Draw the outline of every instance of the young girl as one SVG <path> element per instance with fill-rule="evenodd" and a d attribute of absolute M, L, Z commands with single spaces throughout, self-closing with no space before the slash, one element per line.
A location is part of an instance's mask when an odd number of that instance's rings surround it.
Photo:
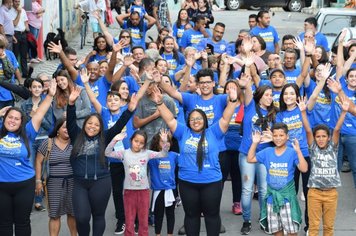
<path fill-rule="evenodd" d="M 308 193 L 308 214 L 310 218 L 309 223 L 309 235 L 312 236 L 319 235 L 319 228 L 321 219 L 323 219 L 323 235 L 333 235 L 337 207 L 338 195 L 336 188 L 341 186 L 341 182 L 338 170 L 337 160 L 340 131 L 350 105 L 348 100 L 340 99 L 342 111 L 334 128 L 332 135 L 327 125 L 322 124 L 318 125 L 312 130 L 310 127 L 306 113 L 307 107 L 305 99 L 301 99 L 298 105 L 302 114 L 303 124 L 307 134 L 307 139 L 310 152 L 310 162 L 312 163 L 308 183 L 309 190 Z"/>
<path fill-rule="evenodd" d="M 175 221 L 175 216 L 174 212 L 175 208 L 175 198 L 173 190 L 176 189 L 175 175 L 175 171 L 177 160 L 179 154 L 175 152 L 171 151 L 168 154 L 168 158 L 162 158 L 150 160 L 149 163 L 151 184 L 151 188 L 153 191 L 153 196 L 152 209 L 151 209 L 154 213 L 154 220 L 155 232 L 157 236 L 161 234 L 162 224 L 163 220 L 164 212 L 166 212 L 167 224 L 167 235 L 173 236 L 173 233 Z M 163 140 L 158 132 L 153 138 L 150 146 L 150 150 L 155 151 L 161 151 L 163 148 Z M 172 147 L 172 140 L 170 136 L 168 138 Z"/>
<path fill-rule="evenodd" d="M 184 65 L 185 64 L 185 60 L 184 55 L 177 51 L 176 43 L 175 39 L 171 36 L 166 36 L 162 41 L 162 46 L 159 51 L 162 58 L 166 60 L 168 64 L 169 74 L 172 79 L 174 76 L 175 71 L 180 65 Z"/>
<path fill-rule="evenodd" d="M 167 140 L 167 131 L 161 130 L 160 135 L 163 142 L 163 147 L 161 152 L 156 152 L 145 149 L 147 140 L 147 136 L 145 132 L 141 130 L 137 130 L 131 138 L 131 149 L 113 151 L 113 149 L 117 142 L 123 140 L 127 134 L 121 133 L 115 136 L 106 148 L 105 153 L 107 157 L 117 158 L 122 160 L 125 168 L 124 194 L 125 216 L 126 231 L 125 235 L 130 236 L 135 235 L 134 230 L 134 223 L 137 213 L 139 222 L 139 235 L 148 236 L 148 227 L 149 199 L 149 185 L 147 173 L 147 164 L 149 160 L 153 158 L 166 157 L 170 146 Z"/>

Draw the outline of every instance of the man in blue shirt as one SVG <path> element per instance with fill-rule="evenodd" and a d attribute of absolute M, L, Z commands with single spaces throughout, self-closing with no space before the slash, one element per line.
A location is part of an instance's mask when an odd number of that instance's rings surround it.
<path fill-rule="evenodd" d="M 157 22 L 154 18 L 150 16 L 146 13 L 144 16 L 145 20 L 140 18 L 140 17 L 139 13 L 134 11 L 134 12 L 118 15 L 116 18 L 119 24 L 122 28 L 122 29 L 126 29 L 130 30 L 131 34 L 132 42 L 132 46 L 140 46 L 144 48 L 146 48 L 145 43 L 145 38 L 147 30 L 148 30 Z"/>
<path fill-rule="evenodd" d="M 314 18 L 316 17 L 309 17 L 305 19 L 304 24 L 304 30 L 305 32 L 303 32 L 298 36 L 302 39 L 304 39 L 304 36 L 306 31 L 309 30 L 313 31 L 316 44 L 316 46 L 322 46 L 328 53 L 330 50 L 327 39 L 324 34 L 320 33 L 322 32 L 317 32 L 317 20 Z"/>
<path fill-rule="evenodd" d="M 270 16 L 268 11 L 264 10 L 258 12 L 258 25 L 251 29 L 250 34 L 253 35 L 258 35 L 262 37 L 266 43 L 266 49 L 272 53 L 276 53 L 278 54 L 280 49 L 278 44 L 279 38 L 278 34 L 276 30 L 273 26 L 270 25 Z"/>
<path fill-rule="evenodd" d="M 184 32 L 179 46 L 183 52 L 185 48 L 189 46 L 196 47 L 203 38 L 209 38 L 210 36 L 208 32 L 205 27 L 206 23 L 205 18 L 201 16 L 197 16 L 195 24 L 194 27 Z"/>
<path fill-rule="evenodd" d="M 207 48 L 208 44 L 212 45 L 214 51 L 210 52 L 207 50 L 208 54 L 211 53 L 215 55 L 219 55 L 224 53 L 227 51 L 227 47 L 228 43 L 224 40 L 222 39 L 224 35 L 225 30 L 225 26 L 226 25 L 221 22 L 217 22 L 213 30 L 213 34 L 211 38 L 205 38 L 200 41 L 197 47 L 199 51 L 204 50 Z"/>

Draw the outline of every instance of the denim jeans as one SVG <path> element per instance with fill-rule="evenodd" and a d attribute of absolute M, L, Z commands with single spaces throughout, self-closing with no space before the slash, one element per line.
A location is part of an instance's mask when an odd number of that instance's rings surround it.
<path fill-rule="evenodd" d="M 345 154 L 348 158 L 352 172 L 354 183 L 355 189 L 356 187 L 356 148 L 355 150 L 356 142 L 356 136 L 350 135 L 341 135 L 340 138 L 339 142 L 338 159 L 338 170 L 340 171 L 342 166 L 343 154 Z"/>
<path fill-rule="evenodd" d="M 241 176 L 242 186 L 242 190 L 241 201 L 243 212 L 242 216 L 244 221 L 251 221 L 251 208 L 253 188 L 255 175 L 257 176 L 257 181 L 259 201 L 260 210 L 263 203 L 267 190 L 267 183 L 266 179 L 267 175 L 266 169 L 264 165 L 259 163 L 248 163 L 246 154 L 240 153 L 239 156 L 239 161 Z"/>
<path fill-rule="evenodd" d="M 37 41 L 38 38 L 40 29 L 38 29 L 30 25 L 29 26 L 30 31 L 36 39 Z"/>

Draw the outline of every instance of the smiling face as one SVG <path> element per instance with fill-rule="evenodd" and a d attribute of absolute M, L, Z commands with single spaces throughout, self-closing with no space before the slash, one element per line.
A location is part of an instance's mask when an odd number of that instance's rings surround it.
<path fill-rule="evenodd" d="M 57 85 L 60 89 L 65 90 L 68 88 L 68 81 L 67 77 L 63 76 L 57 76 L 56 79 Z"/>
<path fill-rule="evenodd" d="M 215 83 L 211 77 L 209 76 L 203 76 L 199 78 L 199 82 L 198 82 L 200 90 L 202 95 L 209 95 L 213 93 L 213 88 L 215 87 Z"/>
<path fill-rule="evenodd" d="M 99 74 L 102 76 L 104 76 L 108 68 L 108 63 L 106 62 L 102 62 L 99 67 Z"/>
<path fill-rule="evenodd" d="M 95 81 L 99 76 L 99 64 L 95 62 L 92 62 L 87 65 L 87 70 L 89 74 L 89 80 L 91 81 Z"/>
<path fill-rule="evenodd" d="M 356 70 L 353 70 L 349 72 L 347 78 L 348 87 L 353 90 L 356 89 Z"/>
<path fill-rule="evenodd" d="M 205 125 L 204 118 L 199 112 L 195 111 L 194 111 L 190 114 L 189 119 L 189 123 L 190 127 L 194 132 L 198 133 L 202 131 L 204 129 Z"/>
<path fill-rule="evenodd" d="M 59 128 L 57 132 L 58 136 L 62 138 L 63 139 L 68 140 L 69 138 L 69 136 L 66 125 L 66 120 L 60 128 Z"/>
<path fill-rule="evenodd" d="M 271 76 L 270 79 L 270 80 L 272 84 L 273 88 L 278 89 L 282 89 L 282 88 L 284 85 L 286 81 L 285 76 L 284 74 L 279 71 L 274 72 Z"/>
<path fill-rule="evenodd" d="M 120 106 L 120 97 L 117 95 L 112 94 L 107 96 L 107 105 L 108 109 L 112 112 L 115 112 L 119 110 Z"/>
<path fill-rule="evenodd" d="M 131 145 L 131 150 L 134 152 L 139 152 L 144 148 L 145 144 L 145 137 L 139 134 L 137 134 L 132 138 Z"/>
<path fill-rule="evenodd" d="M 297 100 L 297 96 L 295 91 L 293 87 L 287 87 L 284 91 L 283 96 L 283 100 L 287 107 L 292 107 L 296 105 Z"/>
<path fill-rule="evenodd" d="M 87 136 L 92 137 L 98 135 L 101 129 L 100 123 L 98 118 L 95 116 L 91 116 L 87 121 L 84 126 L 84 130 Z"/>
<path fill-rule="evenodd" d="M 102 51 L 106 49 L 107 44 L 105 38 L 101 37 L 99 37 L 96 42 L 96 45 L 100 51 L 101 49 Z"/>
<path fill-rule="evenodd" d="M 264 93 L 259 102 L 259 105 L 264 109 L 266 109 L 272 104 L 273 100 L 272 93 L 272 89 L 267 89 Z"/>
<path fill-rule="evenodd" d="M 173 51 L 174 47 L 174 40 L 172 38 L 168 38 L 164 41 L 163 45 L 164 47 L 164 51 L 167 53 L 171 53 Z"/>
<path fill-rule="evenodd" d="M 15 132 L 19 130 L 21 125 L 22 119 L 21 113 L 15 110 L 10 110 L 4 120 L 4 125 L 7 131 L 10 132 Z"/>
<path fill-rule="evenodd" d="M 316 68 L 315 69 L 315 75 L 316 81 L 320 81 L 322 78 L 322 72 L 325 66 L 324 64 L 318 64 Z"/>
<path fill-rule="evenodd" d="M 29 89 L 31 91 L 32 95 L 32 97 L 40 97 L 43 91 L 43 87 L 41 83 L 37 81 L 34 80 L 31 85 Z"/>
<path fill-rule="evenodd" d="M 181 10 L 179 16 L 180 19 L 186 21 L 188 18 L 188 14 L 186 10 Z"/>
<path fill-rule="evenodd" d="M 319 47 L 315 48 L 315 50 L 314 55 L 317 60 L 320 60 L 322 56 L 322 49 Z"/>
<path fill-rule="evenodd" d="M 128 86 L 126 82 L 125 82 L 121 83 L 121 84 L 118 92 L 123 100 L 127 100 L 129 96 L 129 90 Z"/>
<path fill-rule="evenodd" d="M 272 138 L 274 143 L 276 146 L 277 147 L 281 147 L 285 145 L 289 137 L 285 132 L 283 129 L 274 129 L 272 134 Z"/>
<path fill-rule="evenodd" d="M 160 60 L 157 62 L 157 66 L 156 67 L 160 74 L 162 75 L 167 73 L 168 69 L 168 65 L 166 61 L 164 60 Z"/>

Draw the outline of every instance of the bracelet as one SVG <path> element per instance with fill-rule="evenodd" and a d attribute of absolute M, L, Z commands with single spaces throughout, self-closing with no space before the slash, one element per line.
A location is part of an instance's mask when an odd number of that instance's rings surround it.
<path fill-rule="evenodd" d="M 38 179 L 36 180 L 36 184 L 41 183 L 42 185 L 42 180 Z"/>
<path fill-rule="evenodd" d="M 163 103 L 163 101 L 156 103 L 156 106 L 162 105 Z"/>
<path fill-rule="evenodd" d="M 306 57 L 312 57 L 312 54 L 305 54 Z"/>
<path fill-rule="evenodd" d="M 238 99 L 234 99 L 234 100 L 229 99 L 230 102 L 234 103 L 238 101 Z"/>

